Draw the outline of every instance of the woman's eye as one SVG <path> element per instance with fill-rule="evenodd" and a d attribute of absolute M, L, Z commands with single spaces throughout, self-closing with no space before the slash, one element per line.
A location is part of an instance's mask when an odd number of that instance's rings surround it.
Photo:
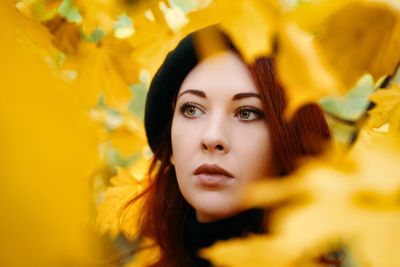
<path fill-rule="evenodd" d="M 184 116 L 189 117 L 195 117 L 203 115 L 204 113 L 200 108 L 193 104 L 187 103 L 185 103 L 181 108 L 181 112 Z"/>
<path fill-rule="evenodd" d="M 251 108 L 242 108 L 238 110 L 236 115 L 239 119 L 248 121 L 257 120 L 263 117 L 263 116 L 262 112 L 257 109 Z"/>

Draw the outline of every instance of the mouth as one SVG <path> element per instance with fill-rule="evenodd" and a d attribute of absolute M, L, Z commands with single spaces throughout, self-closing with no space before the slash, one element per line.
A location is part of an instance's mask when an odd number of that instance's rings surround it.
<path fill-rule="evenodd" d="M 194 171 L 194 174 L 197 179 L 199 183 L 205 186 L 212 186 L 210 187 L 220 186 L 228 183 L 233 180 L 234 176 L 226 170 L 219 166 L 215 164 L 204 164 L 200 166 Z"/>

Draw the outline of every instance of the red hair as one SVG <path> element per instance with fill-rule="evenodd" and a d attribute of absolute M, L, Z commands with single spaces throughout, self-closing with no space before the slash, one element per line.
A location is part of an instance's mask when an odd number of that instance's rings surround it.
<path fill-rule="evenodd" d="M 266 119 L 269 124 L 272 137 L 272 141 L 278 162 L 281 167 L 281 174 L 284 175 L 293 171 L 296 167 L 297 161 L 299 157 L 317 155 L 321 153 L 331 138 L 331 135 L 322 110 L 316 103 L 310 103 L 301 107 L 297 110 L 289 121 L 285 118 L 284 112 L 287 102 L 284 90 L 277 78 L 275 71 L 275 64 L 273 58 L 269 57 L 262 57 L 257 59 L 249 68 L 253 78 L 262 96 L 266 114 Z"/>
<path fill-rule="evenodd" d="M 282 176 L 292 172 L 296 168 L 297 160 L 301 157 L 320 154 L 331 137 L 329 130 L 322 111 L 317 104 L 311 103 L 300 108 L 288 122 L 284 116 L 284 111 L 286 104 L 286 97 L 283 89 L 276 77 L 274 64 L 274 60 L 270 57 L 263 57 L 258 59 L 248 68 L 262 96 L 267 121 L 270 127 L 272 143 L 275 151 L 276 164 L 280 167 L 280 172 Z M 192 260 L 185 250 L 183 240 L 183 233 L 184 225 L 190 206 L 183 197 L 178 185 L 174 168 L 170 161 L 171 151 L 171 118 L 170 122 L 163 131 L 160 143 L 154 152 L 154 159 L 151 165 L 149 173 L 154 173 L 151 177 L 151 185 L 141 197 L 146 197 L 142 211 L 139 226 L 142 237 L 148 237 L 155 241 L 161 249 L 161 259 L 152 266 L 192 266 Z M 264 226 L 260 225 L 261 231 L 267 231 Z"/>

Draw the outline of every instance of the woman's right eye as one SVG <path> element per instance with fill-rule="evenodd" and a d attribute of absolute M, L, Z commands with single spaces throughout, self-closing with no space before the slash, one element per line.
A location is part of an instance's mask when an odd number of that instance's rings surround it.
<path fill-rule="evenodd" d="M 190 103 L 186 103 L 182 105 L 180 109 L 182 114 L 187 117 L 190 118 L 202 116 L 204 113 L 201 108 L 194 104 Z"/>

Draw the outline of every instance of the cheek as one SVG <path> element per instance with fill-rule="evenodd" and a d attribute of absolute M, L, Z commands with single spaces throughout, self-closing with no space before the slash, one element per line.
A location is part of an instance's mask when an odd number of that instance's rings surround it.
<path fill-rule="evenodd" d="M 185 138 L 186 129 L 179 120 L 174 118 L 172 123 L 171 130 L 171 137 L 172 153 L 172 157 L 175 163 L 179 158 L 185 151 L 183 148 L 184 148 L 184 143 L 188 141 Z"/>
<path fill-rule="evenodd" d="M 194 154 L 194 150 L 197 141 L 196 132 L 193 128 L 188 122 L 181 118 L 176 118 L 174 117 L 172 122 L 171 131 L 171 138 L 172 150 L 171 161 L 174 165 L 177 171 L 182 171 L 188 167 L 188 162 L 193 158 Z"/>
<path fill-rule="evenodd" d="M 272 162 L 272 145 L 270 136 L 267 126 L 255 127 L 246 131 L 241 131 L 235 139 L 242 140 L 242 142 L 236 142 L 240 145 L 236 146 L 235 152 L 238 166 L 240 166 L 240 173 L 242 178 L 242 183 L 246 184 L 265 177 L 272 173 L 273 173 L 271 162 Z"/>
<path fill-rule="evenodd" d="M 195 139 L 193 127 L 190 126 L 188 121 L 183 121 L 182 118 L 173 118 L 171 129 L 171 138 L 172 150 L 171 161 L 174 166 L 177 180 L 180 191 L 183 196 L 188 203 L 194 207 L 197 206 L 195 201 L 196 199 L 193 194 L 196 190 L 196 189 L 190 179 L 193 170 L 191 164 L 196 155 L 195 156 L 194 145 Z"/>

